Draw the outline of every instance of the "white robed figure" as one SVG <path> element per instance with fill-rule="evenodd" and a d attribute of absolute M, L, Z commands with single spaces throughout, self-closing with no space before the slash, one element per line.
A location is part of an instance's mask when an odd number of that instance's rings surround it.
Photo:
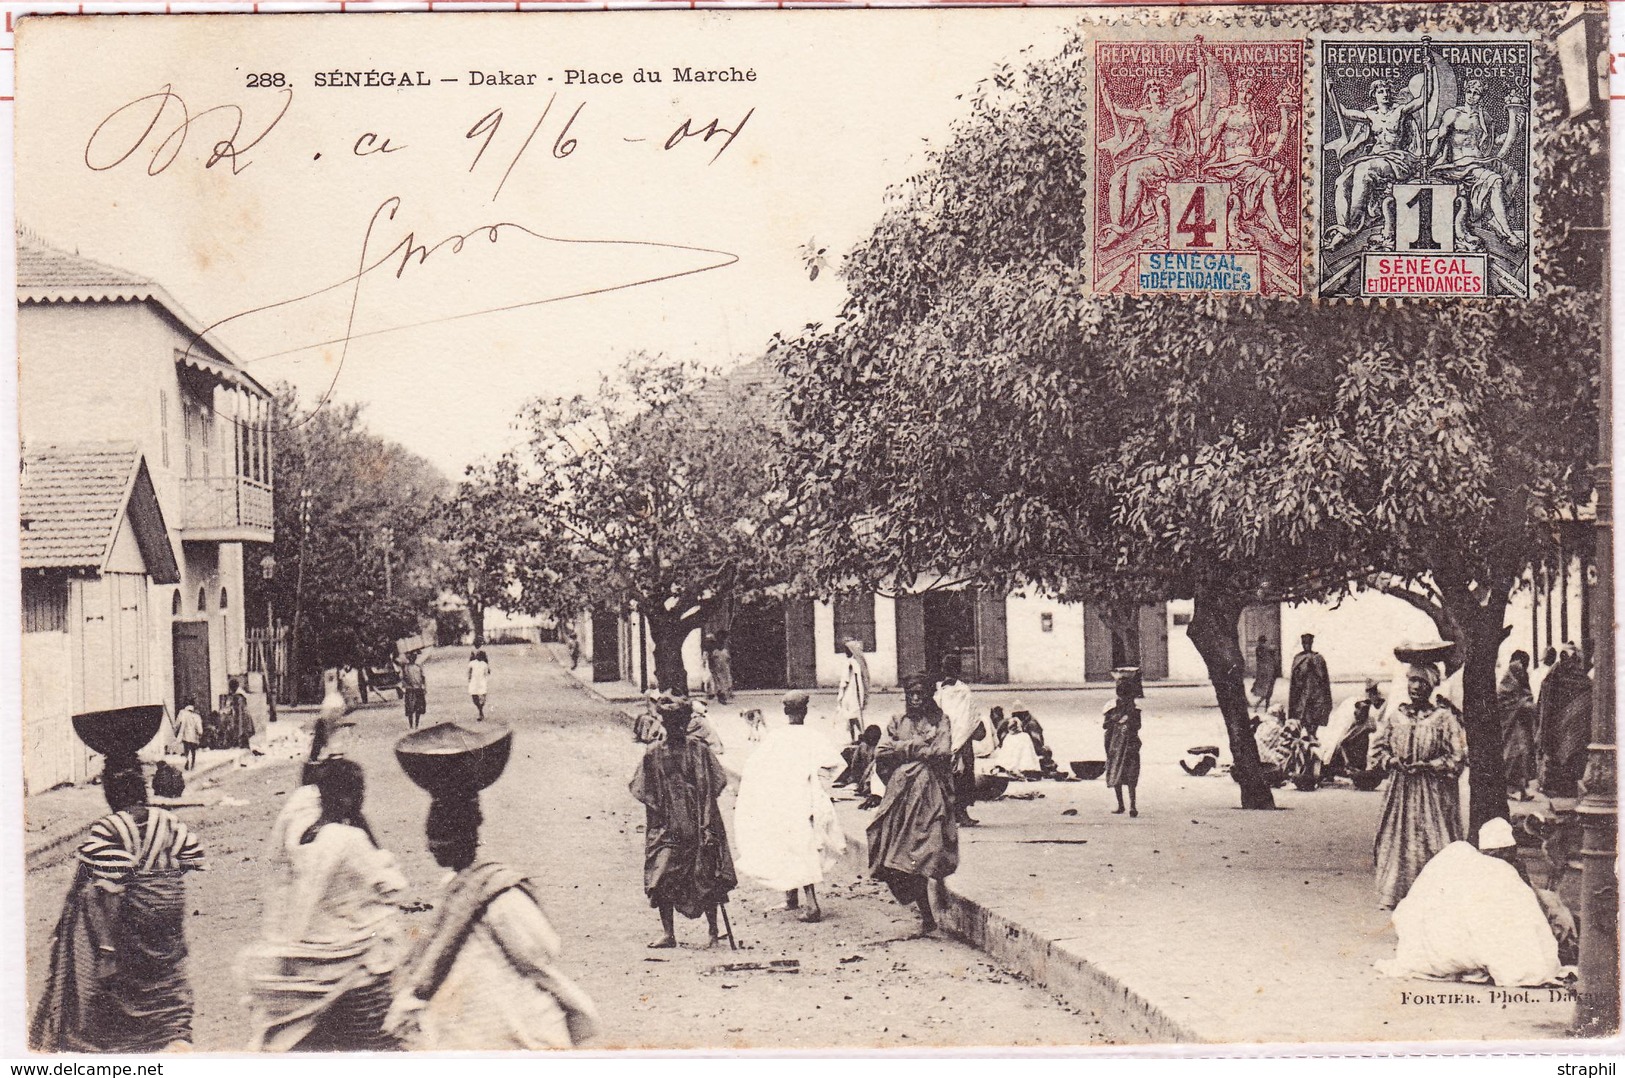
<path fill-rule="evenodd" d="M 827 789 L 825 772 L 833 773 L 844 765 L 841 756 L 820 732 L 805 725 L 808 703 L 807 693 L 793 692 L 784 697 L 783 707 L 790 724 L 772 728 L 744 765 L 735 808 L 734 831 L 739 855 L 735 865 L 739 875 L 764 887 L 786 892 L 786 909 L 799 908 L 803 890 L 808 902 L 801 919 L 810 923 L 822 919 L 815 888 L 846 848 L 846 839 Z"/>
<path fill-rule="evenodd" d="M 849 741 L 857 741 L 864 730 L 864 716 L 870 692 L 870 679 L 862 642 L 856 639 L 844 641 L 845 661 L 842 678 L 837 692 L 836 717 L 845 727 Z"/>

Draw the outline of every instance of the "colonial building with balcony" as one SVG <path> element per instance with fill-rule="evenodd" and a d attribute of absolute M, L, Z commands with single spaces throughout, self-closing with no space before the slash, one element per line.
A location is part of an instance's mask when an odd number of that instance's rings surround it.
<path fill-rule="evenodd" d="M 146 700 L 120 699 L 118 703 L 165 703 L 173 712 L 189 699 L 211 709 L 229 680 L 247 669 L 244 596 L 245 565 L 259 562 L 244 546 L 273 540 L 270 427 L 271 395 L 160 284 L 50 246 L 23 229 L 17 237 L 19 388 L 19 424 L 25 459 L 107 445 L 141 460 L 178 573 L 178 582 L 149 574 L 142 606 L 150 671 L 141 690 Z M 74 686 L 71 695 L 88 709 L 104 706 Z M 73 677 L 94 684 L 93 672 L 74 668 Z"/>

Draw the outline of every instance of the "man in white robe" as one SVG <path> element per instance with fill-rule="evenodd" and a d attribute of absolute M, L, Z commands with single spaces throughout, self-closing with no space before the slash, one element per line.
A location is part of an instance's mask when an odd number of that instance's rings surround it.
<path fill-rule="evenodd" d="M 783 707 L 789 725 L 772 727 L 744 765 L 735 808 L 734 829 L 739 855 L 735 866 L 739 875 L 764 887 L 786 892 L 786 909 L 799 909 L 802 892 L 807 902 L 800 919 L 811 924 L 823 919 L 815 888 L 846 848 L 846 840 L 827 789 L 825 772 L 836 772 L 844 765 L 841 756 L 821 733 L 806 725 L 809 697 L 797 690 L 784 696 Z"/>
<path fill-rule="evenodd" d="M 1497 817 L 1480 827 L 1478 848 L 1462 840 L 1448 844 L 1427 863 L 1391 917 L 1398 937 L 1396 957 L 1376 963 L 1378 970 L 1392 977 L 1426 977 L 1489 981 L 1499 986 L 1536 986 L 1556 983 L 1560 972 L 1557 942 L 1536 894 L 1507 859 L 1516 856 L 1516 844 L 1509 822 Z"/>
<path fill-rule="evenodd" d="M 934 694 L 935 703 L 949 721 L 953 756 L 953 789 L 956 820 L 962 826 L 975 826 L 979 822 L 970 816 L 968 810 L 974 801 L 975 789 L 974 751 L 971 742 L 978 725 L 971 688 L 959 678 L 961 668 L 958 657 L 950 655 L 943 659 L 943 675 Z"/>

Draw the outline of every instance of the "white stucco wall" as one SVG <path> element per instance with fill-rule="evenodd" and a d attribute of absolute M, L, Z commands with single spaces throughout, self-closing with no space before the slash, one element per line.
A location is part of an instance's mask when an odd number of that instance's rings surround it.
<path fill-rule="evenodd" d="M 1083 683 L 1084 678 L 1084 621 L 1082 604 L 1061 602 L 1038 594 L 1014 594 L 1006 598 L 1006 613 L 1009 677 L 1011 684 Z M 1043 620 L 1047 613 L 1052 619 L 1051 631 L 1043 632 Z"/>
<path fill-rule="evenodd" d="M 1437 630 L 1428 617 L 1401 600 L 1376 592 L 1361 592 L 1330 602 L 1282 606 L 1282 675 L 1289 675 L 1293 656 L 1301 650 L 1300 636 L 1306 632 L 1315 634 L 1314 649 L 1324 655 L 1333 681 L 1373 677 L 1385 680 L 1397 674 L 1398 663 L 1393 654 L 1394 647 L 1406 641 L 1437 639 Z"/>

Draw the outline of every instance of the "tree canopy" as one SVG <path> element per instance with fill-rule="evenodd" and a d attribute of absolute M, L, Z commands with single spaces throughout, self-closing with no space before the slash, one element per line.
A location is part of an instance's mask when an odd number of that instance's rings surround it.
<path fill-rule="evenodd" d="M 1601 117 L 1566 121 L 1554 42 L 1561 7 L 1433 5 L 1400 8 L 1341 5 L 1262 14 L 1226 10 L 1225 18 L 1327 31 L 1518 32 L 1536 37 L 1536 94 L 1533 121 L 1536 291 L 1531 299 L 1384 303 L 1161 295 L 1104 298 L 1087 290 L 1088 115 L 1082 100 L 1090 20 L 1054 56 L 998 71 L 972 95 L 969 113 L 928 168 L 894 193 L 887 213 L 843 265 L 851 296 L 838 321 L 775 342 L 773 357 L 786 378 L 792 441 L 818 574 L 829 583 L 948 571 L 1089 600 L 1194 597 L 1191 637 L 1206 661 L 1228 728 L 1244 805 L 1269 805 L 1249 730 L 1236 621 L 1247 600 L 1308 600 L 1377 582 L 1405 591 L 1464 643 L 1469 738 L 1474 748 L 1474 822 L 1504 811 L 1492 677 L 1508 591 L 1551 541 L 1550 519 L 1588 500 L 1597 439 L 1595 394 L 1605 310 L 1596 233 L 1608 175 Z M 1196 33 L 1210 12 L 1161 14 Z"/>

